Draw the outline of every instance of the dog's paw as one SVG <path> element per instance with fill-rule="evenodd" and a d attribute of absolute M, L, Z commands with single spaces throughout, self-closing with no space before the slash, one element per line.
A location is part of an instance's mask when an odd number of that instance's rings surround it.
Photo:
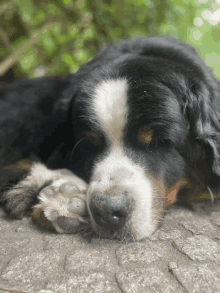
<path fill-rule="evenodd" d="M 89 218 L 87 211 L 86 200 L 86 193 L 87 187 L 86 183 L 81 180 L 79 182 L 69 181 L 62 179 L 58 179 L 48 186 L 42 189 L 38 197 L 39 203 L 34 207 L 34 211 L 33 215 L 35 219 L 38 217 L 38 223 L 39 221 L 39 217 L 42 221 L 42 218 L 52 224 L 58 233 L 75 233 L 79 231 L 85 230 L 90 227 L 90 223 Z"/>
<path fill-rule="evenodd" d="M 49 180 L 43 181 L 42 185 L 41 185 L 36 182 L 31 182 L 28 175 L 26 178 L 22 180 L 17 184 L 3 193 L 2 198 L 3 207 L 5 212 L 12 218 L 20 219 L 24 217 L 25 214 L 30 214 L 32 206 L 37 203 L 37 197 L 41 189 L 46 187 L 49 184 L 51 184 L 52 180 Z"/>

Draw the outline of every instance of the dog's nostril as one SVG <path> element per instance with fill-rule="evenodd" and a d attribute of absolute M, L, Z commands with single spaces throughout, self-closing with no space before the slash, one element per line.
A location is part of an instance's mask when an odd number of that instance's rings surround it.
<path fill-rule="evenodd" d="M 121 195 L 117 196 L 111 196 L 104 198 L 96 194 L 91 197 L 90 208 L 92 214 L 94 219 L 97 224 L 105 229 L 107 229 L 111 228 L 114 230 L 116 230 L 120 228 L 124 225 L 131 210 L 131 202 L 126 194 Z"/>
<path fill-rule="evenodd" d="M 114 217 L 119 218 L 120 216 L 120 212 L 113 212 L 112 215 Z"/>
<path fill-rule="evenodd" d="M 123 213 L 119 211 L 116 211 L 112 213 L 112 217 L 120 219 L 121 218 L 125 216 L 124 214 L 123 216 Z"/>
<path fill-rule="evenodd" d="M 124 214 L 123 216 L 123 213 L 117 211 L 117 212 L 103 214 L 103 215 L 98 212 L 94 213 L 93 216 L 97 224 L 104 228 L 108 228 L 111 226 L 113 227 L 111 228 L 117 229 L 122 226 L 123 226 L 126 218 Z"/>
<path fill-rule="evenodd" d="M 121 226 L 124 224 L 126 216 L 121 212 L 120 211 L 116 211 L 109 215 L 110 220 L 112 224 L 116 225 L 121 224 Z"/>

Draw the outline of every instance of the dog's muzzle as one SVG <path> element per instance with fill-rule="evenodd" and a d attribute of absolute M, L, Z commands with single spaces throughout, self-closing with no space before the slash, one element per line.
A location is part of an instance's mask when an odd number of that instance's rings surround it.
<path fill-rule="evenodd" d="M 94 165 L 93 173 L 87 191 L 87 207 L 93 228 L 101 235 L 107 236 L 114 235 L 122 238 L 126 235 L 130 234 L 134 240 L 138 240 L 148 236 L 156 229 L 157 223 L 157 214 L 161 212 L 162 206 L 156 210 L 154 202 L 156 201 L 158 189 L 155 185 L 151 178 L 142 167 L 133 162 L 121 151 L 116 149 L 104 159 Z"/>

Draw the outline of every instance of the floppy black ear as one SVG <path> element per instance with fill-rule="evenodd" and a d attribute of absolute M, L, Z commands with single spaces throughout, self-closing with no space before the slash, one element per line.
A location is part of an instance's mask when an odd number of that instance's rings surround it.
<path fill-rule="evenodd" d="M 187 97 L 184 112 L 189 124 L 189 135 L 186 147 L 187 159 L 191 168 L 192 173 L 194 177 L 207 186 L 211 186 L 215 187 L 220 186 L 220 112 L 220 87 L 219 83 L 211 73 L 207 84 L 207 80 L 200 80 L 194 83 Z"/>

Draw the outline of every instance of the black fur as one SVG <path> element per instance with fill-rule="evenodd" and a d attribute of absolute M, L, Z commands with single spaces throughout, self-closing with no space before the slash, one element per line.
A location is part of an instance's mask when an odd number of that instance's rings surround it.
<path fill-rule="evenodd" d="M 34 153 L 51 168 L 68 168 L 84 179 L 89 182 L 92 167 L 94 160 L 100 160 L 106 153 L 106 141 L 102 134 L 98 133 L 100 142 L 98 147 L 92 144 L 82 136 L 84 131 L 90 130 L 96 122 L 88 119 L 91 105 L 91 94 L 98 83 L 107 78 L 127 77 L 129 84 L 128 94 L 130 107 L 129 121 L 124 138 L 126 144 L 125 153 L 137 163 L 147 167 L 149 172 L 163 178 L 168 186 L 174 185 L 184 174 L 200 185 L 207 186 L 214 191 L 219 191 L 220 187 L 220 90 L 219 81 L 191 47 L 170 37 L 149 37 L 124 41 L 101 50 L 93 60 L 84 66 L 75 74 L 65 77 L 45 77 L 34 80 L 19 81 L 0 89 L 0 162 L 1 166 L 13 163 Z M 154 138 L 147 149 L 139 146 L 135 136 L 138 130 L 145 125 L 149 125 L 153 130 Z M 82 142 L 76 145 L 82 137 Z"/>

